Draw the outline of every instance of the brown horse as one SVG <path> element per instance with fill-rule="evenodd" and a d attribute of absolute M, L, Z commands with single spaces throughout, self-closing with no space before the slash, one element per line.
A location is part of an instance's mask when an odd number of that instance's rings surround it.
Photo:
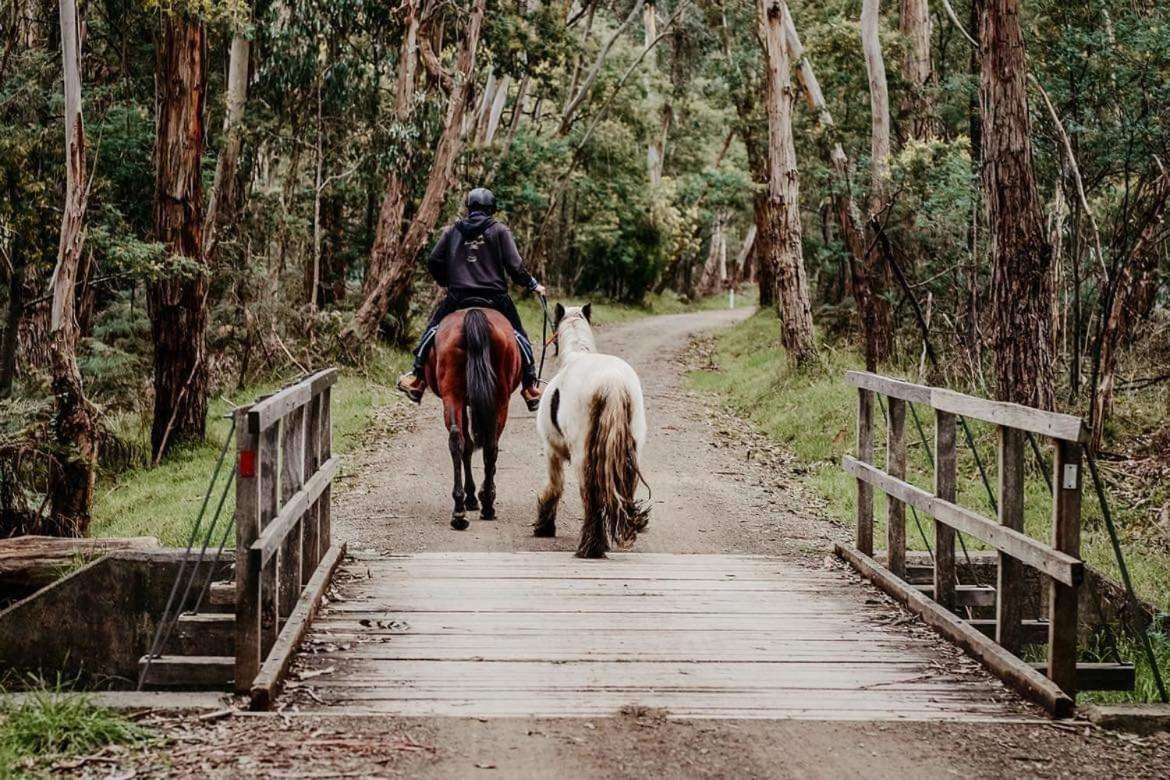
<path fill-rule="evenodd" d="M 469 525 L 464 512 L 479 510 L 481 520 L 495 519 L 495 474 L 499 438 L 506 425 L 509 399 L 521 381 L 521 358 L 513 327 L 502 314 L 490 309 L 471 308 L 450 314 L 440 323 L 426 367 L 426 377 L 429 387 L 442 401 L 454 473 L 452 497 L 455 502 L 450 525 L 457 530 L 465 530 Z M 477 501 L 471 465 L 473 452 L 477 448 L 483 451 L 484 479 Z"/>

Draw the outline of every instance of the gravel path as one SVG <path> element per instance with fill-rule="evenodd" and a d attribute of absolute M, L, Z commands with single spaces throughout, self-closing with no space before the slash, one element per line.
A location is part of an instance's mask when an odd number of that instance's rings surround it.
<path fill-rule="evenodd" d="M 598 330 L 599 350 L 624 357 L 639 373 L 645 390 L 649 432 L 643 467 L 654 493 L 650 529 L 638 539 L 634 551 L 689 553 L 777 553 L 824 549 L 839 530 L 791 510 L 800 503 L 786 488 L 784 475 L 773 471 L 775 450 L 757 442 L 743 442 L 732 419 L 713 420 L 708 401 L 688 388 L 680 360 L 692 335 L 732 324 L 751 313 L 745 309 L 654 317 Z M 485 523 L 473 513 L 470 530 L 458 533 L 449 528 L 451 468 L 439 402 L 429 393 L 419 410 L 403 399 L 383 412 L 382 431 L 394 433 L 384 441 L 373 435 L 362 453 L 347 464 L 334 511 L 335 537 L 351 541 L 351 549 L 402 554 L 421 551 L 574 550 L 580 526 L 581 508 L 573 476 L 569 479 L 558 525 L 558 539 L 534 539 L 530 527 L 546 469 L 535 431 L 535 419 L 514 396 L 509 423 L 502 437 L 497 476 L 498 520 Z"/>

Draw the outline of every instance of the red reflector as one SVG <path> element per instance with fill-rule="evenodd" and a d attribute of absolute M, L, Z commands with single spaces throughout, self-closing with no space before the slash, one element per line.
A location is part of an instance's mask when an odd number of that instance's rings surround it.
<path fill-rule="evenodd" d="M 239 451 L 239 476 L 242 478 L 254 478 L 256 475 L 256 453 L 253 451 Z"/>

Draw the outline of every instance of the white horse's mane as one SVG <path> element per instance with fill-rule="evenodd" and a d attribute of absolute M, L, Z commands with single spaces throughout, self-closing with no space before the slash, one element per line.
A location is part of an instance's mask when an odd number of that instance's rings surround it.
<path fill-rule="evenodd" d="M 591 327 L 581 307 L 573 307 L 566 310 L 558 327 L 558 340 L 562 351 L 566 354 L 571 354 L 577 352 L 596 353 L 596 344 Z"/>

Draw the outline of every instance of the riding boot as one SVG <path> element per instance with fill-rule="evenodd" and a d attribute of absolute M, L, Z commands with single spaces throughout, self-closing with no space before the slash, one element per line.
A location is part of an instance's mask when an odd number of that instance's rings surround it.
<path fill-rule="evenodd" d="M 415 353 L 413 366 L 411 371 L 401 376 L 397 383 L 397 389 L 405 394 L 413 403 L 420 404 L 426 389 L 425 370 L 425 364 L 427 352 L 433 333 L 428 330 Z"/>
<path fill-rule="evenodd" d="M 533 382 L 532 384 L 525 384 L 521 392 L 521 396 L 525 402 L 527 407 L 530 412 L 536 412 L 539 408 L 542 391 L 537 383 Z"/>

